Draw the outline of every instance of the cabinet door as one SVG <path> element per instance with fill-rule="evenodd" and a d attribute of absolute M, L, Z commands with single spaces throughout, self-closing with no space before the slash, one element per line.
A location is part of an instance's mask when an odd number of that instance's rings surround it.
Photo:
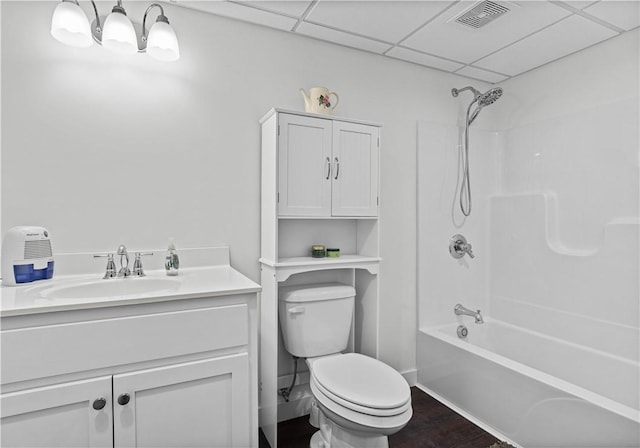
<path fill-rule="evenodd" d="M 113 376 L 114 416 L 114 435 L 116 447 L 225 447 L 246 447 L 251 445 L 250 423 L 249 370 L 248 353 L 227 356 L 118 375 Z M 125 404 L 125 394 L 129 395 Z"/>
<path fill-rule="evenodd" d="M 111 376 L 107 376 L 83 381 L 73 382 L 0 395 L 1 423 L 1 446 L 5 448 L 16 447 L 113 447 Z"/>
<path fill-rule="evenodd" d="M 330 120 L 295 115 L 281 114 L 279 118 L 278 171 L 278 212 L 280 216 L 331 216 L 331 147 L 332 141 Z"/>
<path fill-rule="evenodd" d="M 332 216 L 378 216 L 378 175 L 379 153 L 379 128 L 372 126 L 335 121 L 333 125 L 333 131 Z"/>

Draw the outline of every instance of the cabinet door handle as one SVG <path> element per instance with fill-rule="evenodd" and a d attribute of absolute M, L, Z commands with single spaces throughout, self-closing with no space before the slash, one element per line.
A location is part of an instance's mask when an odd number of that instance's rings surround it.
<path fill-rule="evenodd" d="M 104 397 L 100 397 L 94 401 L 92 405 L 93 409 L 98 410 L 99 410 L 103 409 L 106 405 L 106 400 Z"/>
<path fill-rule="evenodd" d="M 330 179 L 331 171 L 331 162 L 329 157 L 326 157 L 327 171 L 327 175 L 325 179 L 328 180 Z"/>
<path fill-rule="evenodd" d="M 124 406 L 125 405 L 129 403 L 130 399 L 130 395 L 127 393 L 122 393 L 124 394 L 119 395 L 117 399 L 117 401 L 119 404 Z"/>
<path fill-rule="evenodd" d="M 335 157 L 336 169 L 336 173 L 334 179 L 335 180 L 337 180 L 339 175 L 339 173 L 340 165 L 338 157 Z"/>

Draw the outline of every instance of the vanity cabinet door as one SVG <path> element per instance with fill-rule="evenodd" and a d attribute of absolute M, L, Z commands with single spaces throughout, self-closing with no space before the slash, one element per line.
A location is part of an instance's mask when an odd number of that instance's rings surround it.
<path fill-rule="evenodd" d="M 281 114 L 278 123 L 279 140 L 278 145 L 278 215 L 283 216 L 307 216 L 314 217 L 331 215 L 331 165 L 332 125 L 330 120 L 295 115 Z"/>
<path fill-rule="evenodd" d="M 354 123 L 335 121 L 333 125 L 333 157 L 332 162 L 334 166 L 332 178 L 332 216 L 376 217 L 378 213 L 379 131 L 377 127 Z"/>
<path fill-rule="evenodd" d="M 19 447 L 65 447 L 113 447 L 111 383 L 111 376 L 107 376 L 88 380 L 60 384 L 47 387 L 28 389 L 18 392 L 0 395 L 0 403 L 2 426 L 0 445 L 4 448 Z"/>
<path fill-rule="evenodd" d="M 247 353 L 233 355 L 118 375 L 113 376 L 114 418 L 114 431 L 115 447 L 225 447 L 246 447 L 251 445 L 250 422 L 250 407 L 249 358 Z"/>

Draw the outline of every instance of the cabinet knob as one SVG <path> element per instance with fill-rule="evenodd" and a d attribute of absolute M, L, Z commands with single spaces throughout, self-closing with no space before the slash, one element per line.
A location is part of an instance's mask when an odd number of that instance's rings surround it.
<path fill-rule="evenodd" d="M 100 397 L 94 401 L 92 405 L 93 409 L 98 410 L 99 410 L 103 409 L 106 405 L 106 400 L 104 397 Z"/>
<path fill-rule="evenodd" d="M 124 394 L 119 395 L 117 399 L 117 401 L 119 404 L 124 406 L 125 405 L 129 403 L 130 399 L 130 395 L 127 393 L 122 393 Z"/>

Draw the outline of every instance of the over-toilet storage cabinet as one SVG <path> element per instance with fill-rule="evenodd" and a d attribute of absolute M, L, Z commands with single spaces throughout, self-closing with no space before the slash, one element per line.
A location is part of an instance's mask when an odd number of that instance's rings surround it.
<path fill-rule="evenodd" d="M 330 217 L 345 216 L 372 217 L 377 216 L 378 200 L 378 169 L 379 127 L 364 124 L 284 113 L 279 113 L 277 127 L 278 147 L 278 189 L 277 193 L 278 213 L 280 217 L 289 216 Z"/>
<path fill-rule="evenodd" d="M 2 418 L 2 447 L 54 446 L 124 447 L 192 446 L 209 447 L 257 447 L 257 294 L 239 294 L 135 305 L 2 317 L 2 392 L 0 399 Z"/>
<path fill-rule="evenodd" d="M 352 335 L 349 349 L 377 358 L 378 354 L 379 234 L 379 168 L 381 125 L 365 121 L 272 108 L 262 119 L 261 264 L 260 361 L 260 426 L 272 447 L 277 446 L 277 422 L 294 417 L 306 409 L 310 397 L 299 398 L 295 403 L 284 403 L 278 391 L 289 378 L 288 364 L 292 361 L 282 345 L 278 317 L 278 290 L 284 286 L 336 281 L 354 286 L 357 294 Z M 309 251 L 314 243 L 340 248 L 340 258 L 312 258 Z M 304 382 L 304 371 L 298 378 Z"/>

